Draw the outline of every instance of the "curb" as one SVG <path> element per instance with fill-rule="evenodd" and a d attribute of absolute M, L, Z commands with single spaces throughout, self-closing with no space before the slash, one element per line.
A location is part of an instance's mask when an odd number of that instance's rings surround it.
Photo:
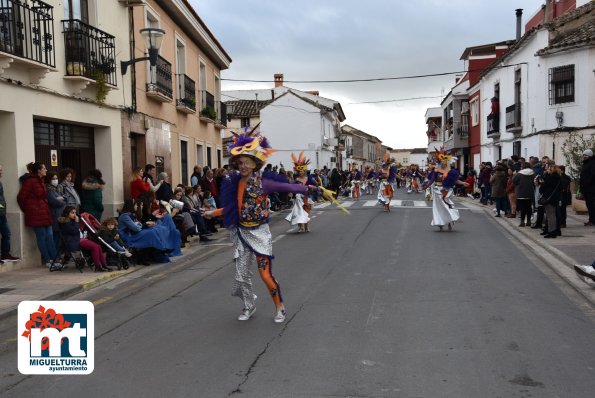
<path fill-rule="evenodd" d="M 560 250 L 541 241 L 533 237 L 527 230 L 519 228 L 515 228 L 511 222 L 504 218 L 501 223 L 495 220 L 491 220 L 506 230 L 510 233 L 521 233 L 525 239 L 534 243 L 534 245 L 526 246 L 534 255 L 542 260 L 546 266 L 584 298 L 593 306 L 595 306 L 595 297 L 594 290 L 590 288 L 576 277 L 574 269 L 576 261 Z M 473 202 L 466 200 L 465 202 L 491 216 L 492 208 L 481 206 Z M 555 258 L 560 263 L 566 267 L 566 273 L 559 269 L 548 256 L 548 254 Z M 572 278 L 567 275 L 569 270 L 571 272 Z M 536 246 L 544 251 L 536 250 Z"/>

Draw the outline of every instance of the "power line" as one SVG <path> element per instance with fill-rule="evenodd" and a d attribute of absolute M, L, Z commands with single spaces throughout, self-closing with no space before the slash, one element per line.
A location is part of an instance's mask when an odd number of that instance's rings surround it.
<path fill-rule="evenodd" d="M 366 82 L 380 81 L 399 80 L 433 77 L 467 73 L 472 72 L 482 72 L 486 70 L 486 68 L 479 69 L 474 69 L 458 71 L 435 73 L 431 74 L 404 76 L 390 77 L 385 77 L 362 79 L 332 80 L 284 80 L 284 83 L 343 83 Z M 220 80 L 235 82 L 267 83 L 275 83 L 275 80 L 265 80 L 243 79 L 235 79 L 223 78 Z M 496 69 L 514 67 L 521 65 L 526 65 L 526 62 L 514 64 L 494 66 L 492 69 Z"/>
<path fill-rule="evenodd" d="M 399 99 L 384 100 L 372 101 L 358 102 L 348 103 L 345 105 L 354 105 L 365 104 L 386 103 L 395 102 L 410 101 L 424 99 L 430 99 L 441 98 L 444 96 L 426 96 L 424 97 L 415 97 Z"/>

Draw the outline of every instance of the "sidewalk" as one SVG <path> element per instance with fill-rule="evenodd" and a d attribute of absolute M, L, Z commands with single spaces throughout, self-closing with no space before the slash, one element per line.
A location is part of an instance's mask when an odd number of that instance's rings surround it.
<path fill-rule="evenodd" d="M 198 239 L 193 239 L 182 249 L 183 256 L 171 258 L 172 263 L 158 264 L 153 264 L 147 267 L 142 265 L 132 266 L 127 270 L 114 270 L 110 272 L 94 272 L 89 268 L 85 268 L 82 273 L 77 270 L 72 262 L 68 263 L 68 268 L 62 271 L 49 272 L 46 267 L 34 267 L 18 268 L 0 273 L 0 320 L 15 314 L 19 303 L 25 300 L 64 300 L 76 294 L 93 288 L 134 272 L 160 272 L 166 267 L 171 267 L 171 264 L 186 260 L 191 256 L 195 257 L 201 256 L 209 244 L 199 244 Z M 214 243 L 219 243 L 227 237 L 226 229 L 221 229 L 219 233 L 213 235 Z"/>
<path fill-rule="evenodd" d="M 479 201 L 465 197 L 456 198 L 463 202 L 471 208 L 483 210 L 487 217 L 491 217 L 494 221 L 523 243 L 547 265 L 595 306 L 595 289 L 588 286 L 577 277 L 573 267 L 577 264 L 590 265 L 595 259 L 595 227 L 586 227 L 582 224 L 587 221 L 587 215 L 577 215 L 569 205 L 567 215 L 567 227 L 562 229 L 562 235 L 554 239 L 546 239 L 541 236 L 542 229 L 533 229 L 529 227 L 519 227 L 520 219 L 517 212 L 517 218 L 495 217 L 494 206 L 490 205 L 482 205 Z"/>

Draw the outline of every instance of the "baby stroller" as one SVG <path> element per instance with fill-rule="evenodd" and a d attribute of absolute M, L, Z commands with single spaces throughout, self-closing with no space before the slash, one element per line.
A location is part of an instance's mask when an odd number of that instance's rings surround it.
<path fill-rule="evenodd" d="M 81 230 L 86 238 L 89 239 L 98 244 L 102 247 L 105 253 L 108 267 L 116 266 L 118 270 L 125 269 L 125 270 L 129 268 L 129 262 L 123 254 L 117 252 L 112 246 L 99 236 L 99 230 L 101 227 L 99 220 L 89 213 L 84 212 L 80 215 L 81 225 Z"/>

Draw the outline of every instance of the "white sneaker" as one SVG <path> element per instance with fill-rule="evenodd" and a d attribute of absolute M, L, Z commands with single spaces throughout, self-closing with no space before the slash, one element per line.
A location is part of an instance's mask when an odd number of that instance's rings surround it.
<path fill-rule="evenodd" d="M 129 258 L 132 257 L 132 253 L 131 253 L 126 249 L 125 248 L 124 253 L 125 257 Z"/>
<path fill-rule="evenodd" d="M 277 311 L 273 319 L 275 323 L 283 323 L 285 320 L 286 315 L 286 311 L 284 308 Z"/>
<path fill-rule="evenodd" d="M 255 307 L 251 308 L 253 309 L 243 309 L 243 310 L 242 314 L 238 316 L 238 320 L 241 321 L 245 321 L 249 320 L 254 313 L 255 311 Z"/>
<path fill-rule="evenodd" d="M 592 266 L 588 265 L 575 265 L 574 268 L 577 275 L 583 281 L 591 286 L 595 287 L 595 270 Z"/>

